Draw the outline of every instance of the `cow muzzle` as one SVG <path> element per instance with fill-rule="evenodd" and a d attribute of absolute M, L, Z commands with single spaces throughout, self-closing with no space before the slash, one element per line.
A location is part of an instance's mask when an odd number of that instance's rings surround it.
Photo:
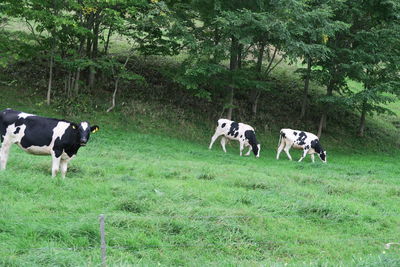
<path fill-rule="evenodd" d="M 85 146 L 87 142 L 87 139 L 81 139 L 80 141 L 80 145 L 83 146 Z"/>

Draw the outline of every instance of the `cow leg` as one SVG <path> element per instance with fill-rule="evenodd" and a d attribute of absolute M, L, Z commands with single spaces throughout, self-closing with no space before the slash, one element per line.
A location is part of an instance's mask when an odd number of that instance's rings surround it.
<path fill-rule="evenodd" d="M 54 178 L 57 174 L 58 171 L 60 167 L 61 156 L 61 154 L 58 158 L 54 152 L 52 152 L 52 177 Z"/>
<path fill-rule="evenodd" d="M 8 159 L 10 148 L 12 144 L 12 143 L 7 136 L 6 136 L 3 141 L 0 151 L 0 170 L 5 170 Z"/>
<path fill-rule="evenodd" d="M 68 163 L 68 159 L 61 159 L 60 164 L 61 174 L 62 178 L 65 178 L 67 171 Z"/>
<path fill-rule="evenodd" d="M 284 149 L 284 150 L 287 155 L 290 161 L 291 159 L 292 161 L 292 158 L 289 152 L 290 148 L 291 148 L 291 144 L 289 144 L 287 143 Z"/>
<path fill-rule="evenodd" d="M 303 153 L 301 157 L 298 162 L 301 162 L 306 156 L 309 150 L 310 149 L 305 149 L 304 148 Z"/>
<path fill-rule="evenodd" d="M 283 149 L 285 145 L 285 142 L 283 138 L 282 139 L 277 151 L 276 159 L 279 160 L 279 158 L 280 154 Z"/>
<path fill-rule="evenodd" d="M 315 162 L 314 154 L 311 154 L 310 156 L 313 163 Z"/>
<path fill-rule="evenodd" d="M 240 142 L 240 156 L 242 156 L 242 152 L 244 148 L 244 143 L 242 142 Z"/>
<path fill-rule="evenodd" d="M 209 149 L 211 149 L 213 145 L 213 144 L 220 135 L 219 135 L 216 133 L 212 136 L 211 141 L 209 147 Z"/>
<path fill-rule="evenodd" d="M 249 146 L 249 151 L 244 155 L 249 156 L 252 150 L 252 146 Z"/>
<path fill-rule="evenodd" d="M 221 141 L 220 142 L 223 150 L 226 154 L 226 147 L 225 147 L 227 139 L 226 141 L 226 137 L 223 136 L 221 139 Z"/>

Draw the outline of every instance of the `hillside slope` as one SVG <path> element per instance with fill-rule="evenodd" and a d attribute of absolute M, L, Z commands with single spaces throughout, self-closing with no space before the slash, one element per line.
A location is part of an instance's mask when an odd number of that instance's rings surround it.
<path fill-rule="evenodd" d="M 107 114 L 108 123 L 120 122 L 130 124 L 141 132 L 165 135 L 206 144 L 213 133 L 217 119 L 222 117 L 225 97 L 223 91 L 215 93 L 210 101 L 193 96 L 191 92 L 183 88 L 171 79 L 171 74 L 177 71 L 177 63 L 174 58 L 170 59 L 155 57 L 142 58 L 136 56 L 129 65 L 130 70 L 144 77 L 146 83 L 129 82 L 121 84 L 117 100 L 117 105 L 112 114 Z M 257 116 L 252 115 L 249 103 L 249 95 L 247 91 L 237 92 L 236 99 L 237 109 L 234 110 L 234 120 L 245 122 L 254 126 L 261 142 L 267 149 L 276 149 L 279 129 L 284 128 L 301 129 L 316 133 L 322 108 L 315 103 L 317 99 L 311 99 L 306 119 L 301 122 L 298 118 L 301 106 L 301 92 L 303 84 L 298 75 L 294 73 L 295 67 L 282 64 L 276 70 L 271 80 L 271 90 L 261 95 Z M 105 111 L 110 106 L 113 87 L 112 81 L 106 81 L 101 87 L 93 90 L 91 96 L 83 94 L 67 99 L 63 93 L 63 78 L 54 81 L 54 92 L 52 108 L 48 109 L 44 106 L 46 80 L 47 74 L 45 62 L 33 62 L 37 66 L 34 70 L 29 63 L 23 62 L 11 67 L 8 71 L 0 75 L 3 84 L 2 91 L 11 88 L 10 94 L 14 96 L 16 91 L 21 97 L 17 100 L 22 107 L 26 106 L 30 112 L 41 111 L 71 118 L 90 116 L 105 117 Z M 328 150 L 337 149 L 349 151 L 365 150 L 388 153 L 396 153 L 393 148 L 400 149 L 400 101 L 387 106 L 398 115 L 382 115 L 368 116 L 364 138 L 355 137 L 359 121 L 359 115 L 356 111 L 342 107 L 332 110 L 328 116 L 327 126 L 321 138 Z M 326 92 L 319 85 L 312 83 L 310 97 L 316 98 Z M 349 87 L 358 90 L 359 84 L 352 82 Z M 6 92 L 3 97 L 7 98 Z"/>

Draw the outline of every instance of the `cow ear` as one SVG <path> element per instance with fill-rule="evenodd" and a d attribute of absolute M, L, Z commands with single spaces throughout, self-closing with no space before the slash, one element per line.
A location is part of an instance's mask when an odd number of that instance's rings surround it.
<path fill-rule="evenodd" d="M 97 133 L 95 132 L 99 131 L 99 126 L 96 125 L 91 127 L 91 132 L 93 133 Z"/>

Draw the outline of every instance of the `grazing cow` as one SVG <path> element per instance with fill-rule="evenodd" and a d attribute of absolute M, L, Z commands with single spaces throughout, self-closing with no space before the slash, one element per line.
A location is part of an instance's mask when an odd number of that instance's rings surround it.
<path fill-rule="evenodd" d="M 74 157 L 81 146 L 85 146 L 89 139 L 91 131 L 93 133 L 99 130 L 98 126 L 90 127 L 89 122 L 83 122 L 77 124 L 63 120 L 42 117 L 10 109 L 7 109 L 0 112 L 0 136 L 2 144 L 0 152 L 0 170 L 5 170 L 11 144 L 16 144 L 28 153 L 38 155 L 52 155 L 52 177 L 55 177 L 61 166 L 61 173 L 63 178 L 65 178 L 68 162 Z"/>
<path fill-rule="evenodd" d="M 321 160 L 325 163 L 327 162 L 326 152 L 322 147 L 319 141 L 318 137 L 311 133 L 297 130 L 287 129 L 281 129 L 276 159 L 279 159 L 279 156 L 282 150 L 284 150 L 291 161 L 293 159 L 289 153 L 290 148 L 293 147 L 297 149 L 302 149 L 303 153 L 299 161 L 300 162 L 305 158 L 307 154 L 310 154 L 313 163 L 314 161 L 314 153 L 318 153 Z"/>
<path fill-rule="evenodd" d="M 225 146 L 227 139 L 235 140 L 239 141 L 240 145 L 240 156 L 242 156 L 242 152 L 245 146 L 249 146 L 250 148 L 246 155 L 249 156 L 252 150 L 254 154 L 258 158 L 260 154 L 260 145 L 257 141 L 254 129 L 250 126 L 246 124 L 242 123 L 238 123 L 227 119 L 219 119 L 217 127 L 215 132 L 211 139 L 211 142 L 208 149 L 211 149 L 213 144 L 218 137 L 222 135 L 221 141 L 220 141 L 224 152 L 226 152 Z"/>

